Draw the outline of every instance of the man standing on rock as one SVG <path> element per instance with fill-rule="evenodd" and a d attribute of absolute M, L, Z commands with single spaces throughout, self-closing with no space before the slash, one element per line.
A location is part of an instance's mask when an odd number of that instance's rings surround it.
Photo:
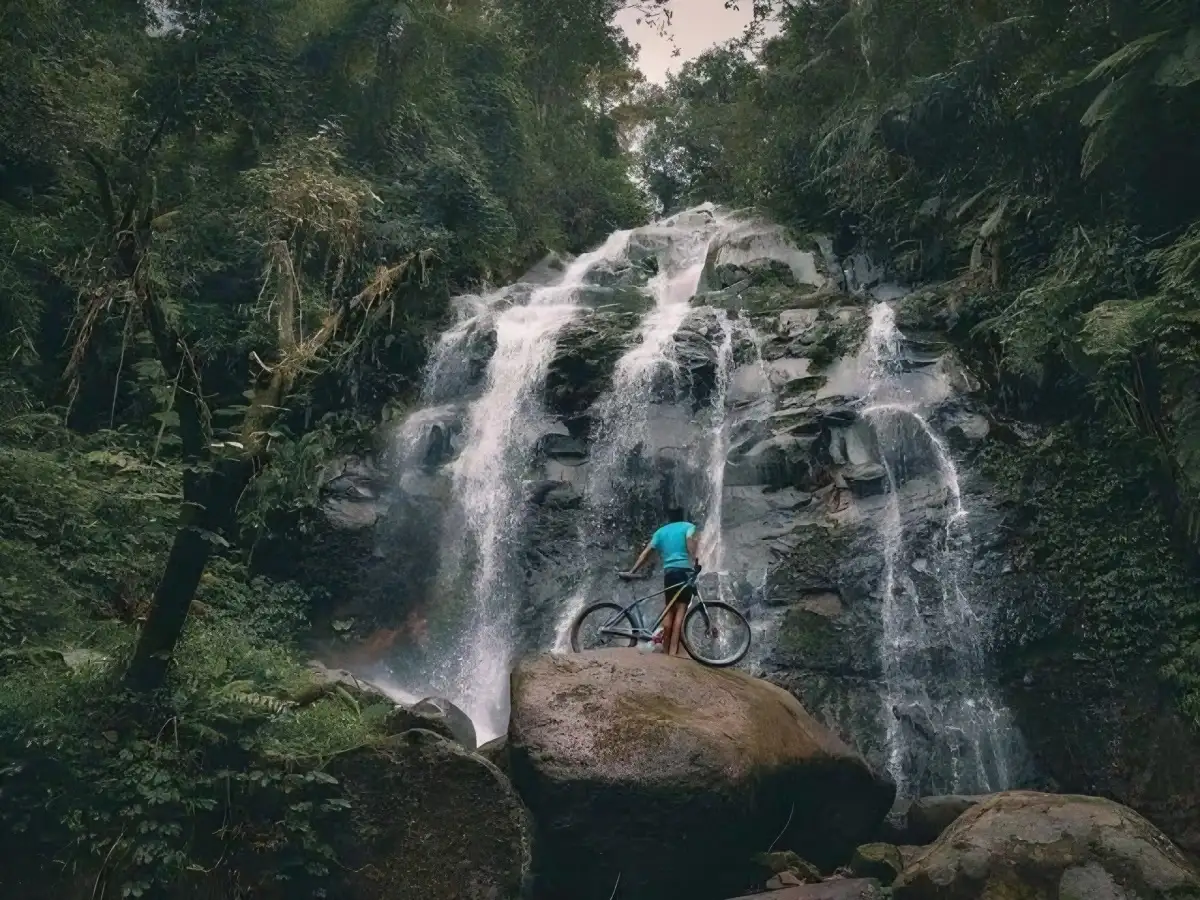
<path fill-rule="evenodd" d="M 688 584 L 694 571 L 699 569 L 697 550 L 699 542 L 696 526 L 688 521 L 682 508 L 673 507 L 668 510 L 668 522 L 656 531 L 625 577 L 634 577 L 655 551 L 662 561 L 664 573 L 665 602 L 669 605 L 663 621 L 663 647 L 667 654 L 681 657 L 680 642 L 684 617 L 694 592 Z"/>

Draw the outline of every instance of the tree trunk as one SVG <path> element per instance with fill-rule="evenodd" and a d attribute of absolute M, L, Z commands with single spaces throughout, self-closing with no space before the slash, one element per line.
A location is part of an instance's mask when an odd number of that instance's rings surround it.
<path fill-rule="evenodd" d="M 219 531 L 236 517 L 236 508 L 243 491 L 253 477 L 255 469 L 253 462 L 245 459 L 220 460 L 208 474 L 190 473 L 185 474 L 184 503 L 177 533 L 126 674 L 126 683 L 136 691 L 148 692 L 158 689 L 163 683 L 176 647 L 182 635 L 192 601 L 198 588 Z"/>

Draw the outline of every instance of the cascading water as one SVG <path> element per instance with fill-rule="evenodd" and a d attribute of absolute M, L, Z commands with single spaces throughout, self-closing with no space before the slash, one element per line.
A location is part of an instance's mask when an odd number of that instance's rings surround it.
<path fill-rule="evenodd" d="M 880 529 L 884 561 L 881 653 L 884 679 L 883 713 L 887 733 L 888 767 L 902 795 L 935 791 L 973 793 L 1003 789 L 1011 784 L 1009 751 L 1016 737 L 1007 712 L 992 694 L 987 684 L 981 622 L 968 598 L 971 535 L 956 466 L 945 444 L 930 426 L 904 377 L 903 341 L 890 306 L 882 302 L 874 305 L 865 347 L 867 384 L 863 417 L 871 426 L 888 487 L 887 508 Z M 907 485 L 932 478 L 933 504 L 942 519 L 926 528 L 906 505 Z M 949 772 L 949 783 L 928 783 L 928 771 Z"/>
<path fill-rule="evenodd" d="M 472 718 L 482 741 L 496 736 L 506 728 L 508 669 L 514 644 L 513 619 L 517 605 L 511 598 L 506 570 L 512 548 L 520 539 L 524 508 L 522 482 L 544 419 L 540 393 L 559 333 L 581 312 L 579 293 L 586 276 L 595 266 L 624 252 L 630 231 L 614 233 L 603 246 L 574 260 L 555 283 L 533 289 L 525 303 L 511 305 L 494 317 L 495 349 L 488 364 L 485 390 L 469 407 L 463 432 L 463 450 L 451 467 L 451 508 L 446 516 L 450 538 L 442 543 L 437 584 L 442 597 L 455 598 L 463 605 L 456 633 L 424 668 L 422 686 L 455 702 Z M 472 331 L 497 306 L 514 298 L 507 288 L 484 300 L 481 311 L 443 336 L 426 379 L 426 397 L 436 396 L 447 364 L 462 348 Z"/>

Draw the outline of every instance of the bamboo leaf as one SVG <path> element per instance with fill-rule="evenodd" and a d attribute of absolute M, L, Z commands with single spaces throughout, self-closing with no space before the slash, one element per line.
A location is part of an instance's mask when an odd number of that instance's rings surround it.
<path fill-rule="evenodd" d="M 1131 73 L 1127 73 L 1120 78 L 1113 81 L 1097 94 L 1080 120 L 1084 127 L 1092 128 L 1113 114 L 1124 102 L 1126 92 L 1132 82 Z"/>
<path fill-rule="evenodd" d="M 1161 31 L 1146 35 L 1127 44 L 1097 64 L 1085 78 L 1085 81 L 1097 81 L 1103 78 L 1115 76 L 1142 58 L 1157 46 L 1159 42 L 1168 35 L 1170 31 Z"/>

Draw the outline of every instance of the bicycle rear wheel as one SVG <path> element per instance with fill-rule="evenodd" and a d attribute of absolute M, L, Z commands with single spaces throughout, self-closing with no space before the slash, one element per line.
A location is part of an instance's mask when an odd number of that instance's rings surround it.
<path fill-rule="evenodd" d="M 572 624 L 570 632 L 570 641 L 573 652 L 582 652 L 587 650 L 623 647 L 630 648 L 636 646 L 635 623 L 622 606 L 612 602 L 596 602 L 580 612 Z"/>
<path fill-rule="evenodd" d="M 749 650 L 751 639 L 750 625 L 741 612 L 727 603 L 715 601 L 695 604 L 685 617 L 681 637 L 683 644 L 695 660 L 712 667 L 728 667 L 740 662 Z"/>

